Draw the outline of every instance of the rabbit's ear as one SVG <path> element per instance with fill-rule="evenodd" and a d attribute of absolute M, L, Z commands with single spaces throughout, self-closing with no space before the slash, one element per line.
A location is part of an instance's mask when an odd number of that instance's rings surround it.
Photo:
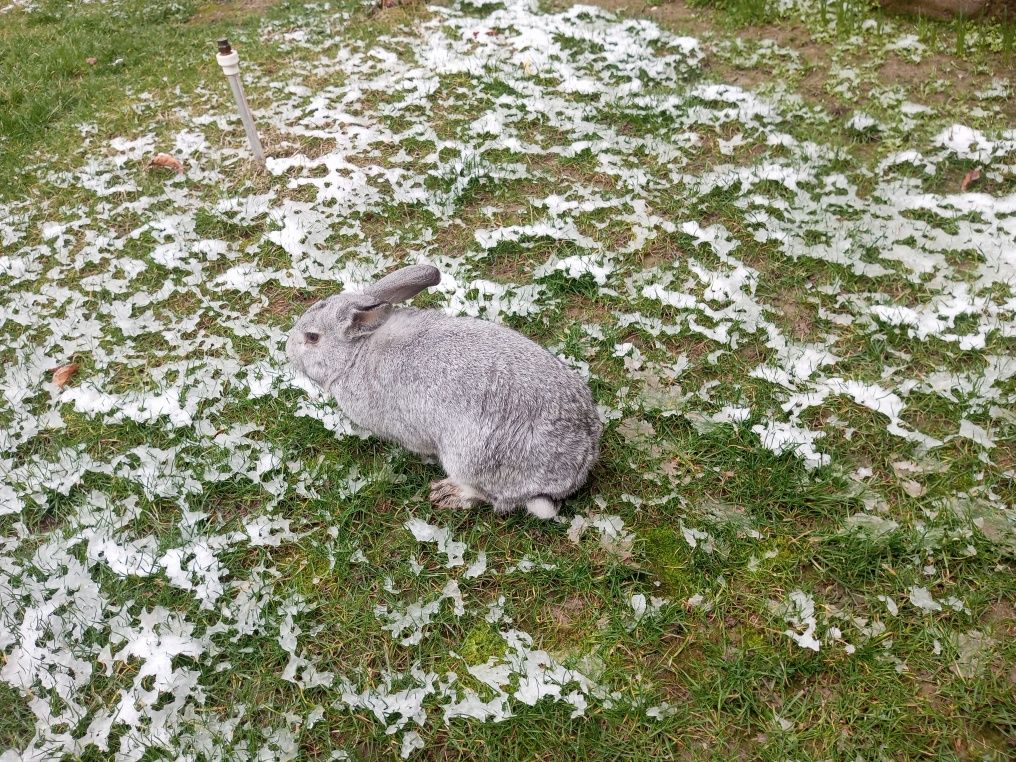
<path fill-rule="evenodd" d="M 365 292 L 382 300 L 391 303 L 397 303 L 408 300 L 423 290 L 439 283 L 441 278 L 440 271 L 432 265 L 418 264 L 406 267 L 389 274 L 367 288 Z"/>
<path fill-rule="evenodd" d="M 348 322 L 344 330 L 347 337 L 351 338 L 363 336 L 373 332 L 385 322 L 394 310 L 389 302 L 379 302 L 374 304 L 354 307 L 350 314 Z"/>

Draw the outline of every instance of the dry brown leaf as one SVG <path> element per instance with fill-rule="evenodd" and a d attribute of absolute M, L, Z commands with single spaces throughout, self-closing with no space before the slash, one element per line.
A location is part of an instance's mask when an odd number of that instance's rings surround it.
<path fill-rule="evenodd" d="M 85 59 L 87 64 L 91 65 L 95 65 L 97 62 L 97 58 L 95 57 L 88 57 Z"/>
<path fill-rule="evenodd" d="M 982 174 L 979 169 L 973 169 L 966 173 L 961 183 L 961 191 L 966 191 L 969 186 L 977 181 L 981 178 Z"/>
<path fill-rule="evenodd" d="M 180 160 L 166 153 L 158 153 L 150 162 L 150 166 L 170 168 L 180 174 L 184 173 L 183 165 Z"/>
<path fill-rule="evenodd" d="M 60 367 L 54 370 L 52 380 L 59 388 L 63 388 L 68 383 L 70 379 L 77 371 L 79 367 L 77 363 L 72 363 Z"/>

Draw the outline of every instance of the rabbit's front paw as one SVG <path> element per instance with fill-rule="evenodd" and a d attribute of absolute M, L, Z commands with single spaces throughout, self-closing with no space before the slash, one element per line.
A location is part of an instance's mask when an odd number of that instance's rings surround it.
<path fill-rule="evenodd" d="M 435 507 L 444 508 L 467 508 L 476 504 L 479 500 L 473 491 L 460 486 L 450 478 L 431 482 L 429 500 Z"/>

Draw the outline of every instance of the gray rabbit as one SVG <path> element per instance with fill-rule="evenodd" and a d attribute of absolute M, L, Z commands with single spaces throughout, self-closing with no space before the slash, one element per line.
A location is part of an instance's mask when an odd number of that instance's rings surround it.
<path fill-rule="evenodd" d="M 440 272 L 433 266 L 418 264 L 395 271 L 358 293 L 341 293 L 314 304 L 297 322 L 287 341 L 287 354 L 296 368 L 333 396 L 347 417 L 373 434 L 394 441 L 425 458 L 437 458 L 449 477 L 431 484 L 430 501 L 441 507 L 466 507 L 488 501 L 499 514 L 525 506 L 532 515 L 547 519 L 556 516 L 559 502 L 583 485 L 596 459 L 602 428 L 590 391 L 579 375 L 542 347 L 509 328 L 474 318 L 449 316 L 437 311 L 393 306 L 440 282 Z"/>

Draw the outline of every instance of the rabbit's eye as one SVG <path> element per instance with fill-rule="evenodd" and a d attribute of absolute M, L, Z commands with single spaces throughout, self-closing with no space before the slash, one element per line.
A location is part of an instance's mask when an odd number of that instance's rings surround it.
<path fill-rule="evenodd" d="M 304 334 L 305 341 L 310 344 L 317 344 L 321 336 L 317 333 L 308 332 Z"/>

